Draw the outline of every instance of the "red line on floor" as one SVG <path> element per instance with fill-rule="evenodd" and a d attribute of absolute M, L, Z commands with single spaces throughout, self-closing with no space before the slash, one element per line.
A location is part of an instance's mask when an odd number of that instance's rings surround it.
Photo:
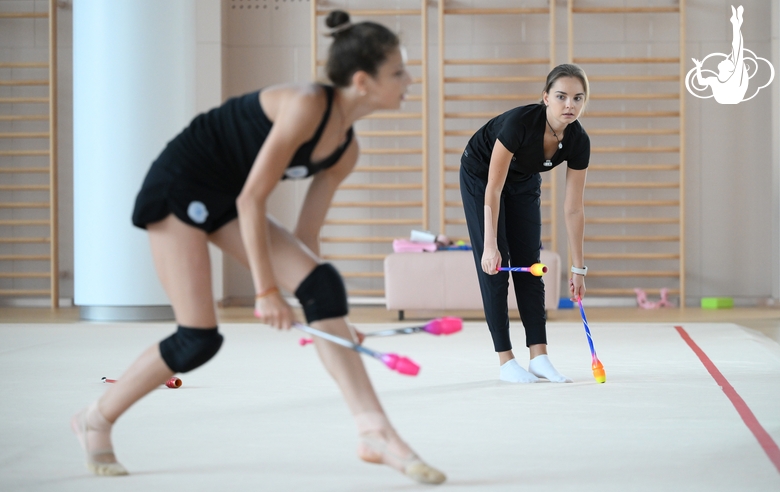
<path fill-rule="evenodd" d="M 770 460 L 780 473 L 780 449 L 772 438 L 763 427 L 745 402 L 705 353 L 692 339 L 686 331 L 680 326 L 675 326 L 675 328 L 683 339 L 698 357 L 707 370 L 729 399 L 739 414 L 746 425 L 756 438 Z"/>

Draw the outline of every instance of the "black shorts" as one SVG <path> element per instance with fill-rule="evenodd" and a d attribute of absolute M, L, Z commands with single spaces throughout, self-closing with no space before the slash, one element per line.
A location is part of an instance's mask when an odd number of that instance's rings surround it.
<path fill-rule="evenodd" d="M 148 224 L 160 221 L 172 213 L 184 223 L 209 233 L 213 232 L 237 217 L 236 198 L 234 194 L 223 192 L 185 175 L 168 170 L 157 160 L 150 169 L 137 196 L 131 222 L 136 226 L 145 229 Z"/>

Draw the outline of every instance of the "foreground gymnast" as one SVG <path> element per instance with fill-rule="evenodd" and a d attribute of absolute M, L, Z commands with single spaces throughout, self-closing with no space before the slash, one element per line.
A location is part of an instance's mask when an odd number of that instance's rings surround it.
<path fill-rule="evenodd" d="M 496 271 L 501 266 L 528 266 L 539 261 L 541 245 L 541 174 L 567 160 L 565 203 L 565 219 L 573 265 L 569 288 L 572 297 L 584 296 L 586 268 L 583 262 L 583 195 L 590 154 L 589 138 L 577 119 L 583 110 L 589 94 L 589 83 L 583 70 L 575 65 L 565 64 L 555 68 L 548 74 L 541 103 L 514 108 L 492 119 L 472 136 L 461 158 L 460 186 L 469 234 L 473 249 L 486 318 L 500 363 L 500 380 L 527 384 L 545 378 L 552 382 L 572 382 L 554 368 L 547 355 L 545 297 L 543 279 L 526 273 L 512 273 L 517 302 L 526 334 L 526 343 L 530 351 L 529 371 L 522 368 L 515 359 L 509 335 L 508 296 L 508 273 Z"/>
<path fill-rule="evenodd" d="M 187 129 L 170 142 L 152 166 L 137 198 L 133 219 L 134 225 L 148 230 L 156 270 L 172 304 L 179 330 L 146 350 L 104 395 L 72 418 L 71 425 L 86 451 L 88 468 L 97 475 L 125 475 L 127 471 L 115 458 L 110 437 L 112 425 L 128 408 L 175 373 L 191 371 L 214 357 L 224 340 L 218 329 L 211 284 L 208 243 L 212 242 L 250 268 L 256 293 L 255 308 L 261 321 L 278 329 L 289 329 L 296 318 L 278 289 L 283 288 L 297 296 L 310 325 L 343 338 L 353 337 L 345 320 L 348 310 L 346 293 L 341 276 L 331 265 L 318 260 L 318 236 L 336 188 L 354 168 L 359 152 L 352 128 L 354 121 L 376 110 L 399 108 L 411 79 L 404 64 L 397 36 L 380 24 L 366 22 L 351 24 L 347 12 L 333 11 L 326 20 L 333 38 L 326 69 L 333 86 L 315 84 L 274 86 L 227 101 L 222 106 L 195 118 Z M 357 455 L 365 461 L 386 464 L 422 483 L 442 483 L 445 475 L 421 461 L 391 426 L 375 393 L 359 354 L 315 337 L 321 360 L 340 388 L 357 425 L 360 438 Z M 287 232 L 267 214 L 266 200 L 280 179 L 313 176 L 294 233 Z"/>

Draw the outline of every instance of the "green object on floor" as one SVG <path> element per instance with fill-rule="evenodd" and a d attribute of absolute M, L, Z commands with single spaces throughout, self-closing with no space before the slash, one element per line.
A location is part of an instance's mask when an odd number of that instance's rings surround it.
<path fill-rule="evenodd" d="M 701 309 L 729 309 L 734 307 L 734 302 L 733 298 L 729 297 L 703 297 L 701 300 Z"/>

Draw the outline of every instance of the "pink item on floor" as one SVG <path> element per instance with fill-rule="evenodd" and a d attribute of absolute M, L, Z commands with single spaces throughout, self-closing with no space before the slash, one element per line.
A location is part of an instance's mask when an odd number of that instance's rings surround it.
<path fill-rule="evenodd" d="M 173 376 L 167 382 L 166 380 L 165 386 L 172 389 L 176 389 L 182 386 L 183 382 L 180 378 Z M 101 380 L 105 383 L 115 383 L 118 381 L 114 379 L 110 379 L 106 377 L 102 377 Z"/>
<path fill-rule="evenodd" d="M 668 293 L 668 289 L 664 288 L 661 289 L 660 292 L 661 299 L 656 302 L 649 301 L 645 292 L 642 289 L 636 288 L 634 290 L 637 295 L 637 302 L 638 306 L 644 309 L 655 309 L 663 307 L 673 307 L 673 304 L 667 299 Z"/>

